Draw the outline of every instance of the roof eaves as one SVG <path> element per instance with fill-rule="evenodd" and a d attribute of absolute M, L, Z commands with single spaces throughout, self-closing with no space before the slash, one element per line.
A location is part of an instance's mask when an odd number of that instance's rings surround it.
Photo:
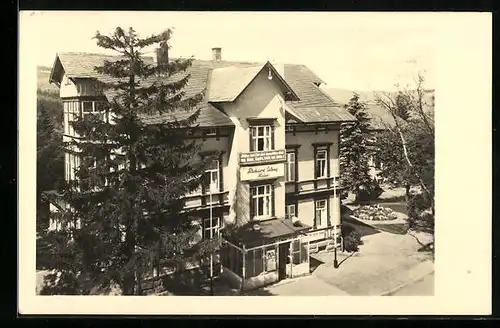
<path fill-rule="evenodd" d="M 269 61 L 268 61 L 264 64 L 263 68 L 268 65 L 273 71 L 280 81 L 289 91 L 293 97 L 294 98 L 289 100 L 293 101 L 300 101 L 300 99 L 298 95 L 296 93 L 291 87 L 279 73 Z"/>
<path fill-rule="evenodd" d="M 54 80 L 54 73 L 58 61 L 62 68 L 63 67 L 58 54 L 56 54 L 56 58 L 54 59 L 54 63 L 53 63 L 49 77 L 49 83 L 52 84 L 54 82 L 59 83 L 61 82 L 57 82 L 59 81 Z"/>

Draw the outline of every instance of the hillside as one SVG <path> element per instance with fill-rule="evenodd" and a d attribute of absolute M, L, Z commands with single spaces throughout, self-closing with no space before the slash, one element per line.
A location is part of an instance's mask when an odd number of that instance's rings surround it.
<path fill-rule="evenodd" d="M 358 91 L 335 88 L 321 88 L 326 93 L 336 102 L 343 105 L 347 104 L 355 92 L 360 96 L 360 100 L 366 104 L 367 112 L 371 116 L 372 120 L 371 124 L 373 129 L 384 129 L 386 124 L 393 125 L 394 121 L 391 115 L 386 110 L 376 103 L 376 93 L 384 91 Z M 435 91 L 429 89 L 424 99 L 428 106 L 429 111 L 434 111 L 434 99 Z"/>
<path fill-rule="evenodd" d="M 49 83 L 50 69 L 51 71 L 50 67 L 41 66 L 37 66 L 37 86 L 40 90 L 45 91 L 47 91 L 58 92 L 58 88 L 54 85 Z"/>

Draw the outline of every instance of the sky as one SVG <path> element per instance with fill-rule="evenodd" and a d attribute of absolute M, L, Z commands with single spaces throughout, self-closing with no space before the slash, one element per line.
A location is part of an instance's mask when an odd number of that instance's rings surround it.
<path fill-rule="evenodd" d="M 36 51 L 38 65 L 51 66 L 57 52 L 103 52 L 92 38 L 97 30 L 104 34 L 110 34 L 118 26 L 127 29 L 132 26 L 142 37 L 158 33 L 168 28 L 173 28 L 171 57 L 194 57 L 200 59 L 211 59 L 211 47 L 222 47 L 222 59 L 249 61 L 274 61 L 280 63 L 304 64 L 326 82 L 326 87 L 354 90 L 393 90 L 396 82 L 402 85 L 409 83 L 416 72 L 423 72 L 426 79 L 426 87 L 434 88 L 435 79 L 434 64 L 434 30 L 426 24 L 427 16 L 421 16 L 410 13 L 320 13 L 250 12 L 88 12 L 82 11 L 70 12 L 59 11 L 55 12 L 24 12 L 36 26 L 38 44 L 33 47 Z M 147 54 L 152 55 L 151 48 Z"/>

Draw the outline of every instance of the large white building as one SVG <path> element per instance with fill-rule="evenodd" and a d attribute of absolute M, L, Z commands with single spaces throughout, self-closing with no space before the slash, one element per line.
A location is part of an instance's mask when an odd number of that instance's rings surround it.
<path fill-rule="evenodd" d="M 355 120 L 346 110 L 336 104 L 318 86 L 324 82 L 303 65 L 222 61 L 221 48 L 213 48 L 213 60 L 205 61 L 195 60 L 188 70 L 191 77 L 185 89 L 187 95 L 207 90 L 198 121 L 198 133 L 194 135 L 203 145 L 203 152 L 222 151 L 222 155 L 207 172 L 211 181 L 196 193 L 185 196 L 185 210 L 199 217 L 200 239 L 219 235 L 225 226 L 233 225 L 239 227 L 232 238 L 227 239 L 219 257 L 222 275 L 243 289 L 251 288 L 290 277 L 309 273 L 309 253 L 321 247 L 334 247 L 341 242 L 339 147 L 340 123 Z M 108 56 L 88 53 L 59 53 L 51 70 L 50 82 L 59 86 L 64 108 L 64 139 L 77 137 L 68 122 L 76 115 L 99 112 L 106 106 L 107 98 L 95 86 L 100 77 L 93 69 L 101 64 Z M 66 180 L 74 179 L 73 171 L 80 161 L 77 152 L 66 154 Z M 161 116 L 144 117 L 146 123 L 159 124 L 166 118 Z"/>

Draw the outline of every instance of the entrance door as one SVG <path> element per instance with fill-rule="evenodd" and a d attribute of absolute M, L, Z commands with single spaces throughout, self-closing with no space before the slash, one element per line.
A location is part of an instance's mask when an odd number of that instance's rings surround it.
<path fill-rule="evenodd" d="M 283 243 L 279 245 L 279 257 L 278 272 L 278 276 L 279 280 L 281 280 L 287 278 L 286 271 L 286 267 L 289 260 L 288 255 L 289 257 L 289 251 L 290 243 Z"/>

